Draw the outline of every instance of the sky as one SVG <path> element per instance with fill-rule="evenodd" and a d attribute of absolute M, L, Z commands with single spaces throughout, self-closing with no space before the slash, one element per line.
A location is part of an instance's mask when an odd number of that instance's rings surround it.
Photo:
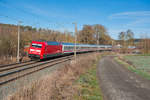
<path fill-rule="evenodd" d="M 117 39 L 118 39 L 118 33 L 122 31 L 126 31 L 130 29 L 134 32 L 135 38 L 139 38 L 145 36 L 149 36 L 150 38 L 150 0 L 0 0 L 0 23 L 13 24 L 17 24 L 18 20 L 19 21 L 23 22 L 20 24 L 24 25 L 28 25 L 39 28 L 39 27 L 58 30 L 61 31 L 73 31 L 74 29 L 74 24 L 71 23 L 77 22 L 78 30 L 82 29 L 83 25 L 89 25 L 100 24 L 105 26 L 108 31 L 108 33 L 112 38 Z"/>

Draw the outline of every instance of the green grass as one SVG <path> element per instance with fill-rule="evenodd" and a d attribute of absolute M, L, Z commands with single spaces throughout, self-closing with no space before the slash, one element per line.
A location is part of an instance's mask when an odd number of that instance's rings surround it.
<path fill-rule="evenodd" d="M 80 92 L 78 96 L 75 96 L 75 99 L 78 100 L 102 100 L 102 97 L 101 92 L 99 86 L 99 84 L 96 73 L 96 65 L 93 65 L 95 66 L 86 73 L 80 76 L 80 77 L 76 82 L 77 86 L 78 84 L 79 90 Z"/>
<path fill-rule="evenodd" d="M 119 59 L 118 58 L 117 56 L 115 59 L 118 63 L 119 63 L 123 65 L 129 69 L 127 70 L 129 70 L 136 73 L 137 74 L 149 80 L 150 80 L 150 74 L 141 70 L 137 69 L 134 67 L 123 61 Z"/>
<path fill-rule="evenodd" d="M 129 61 L 133 63 L 134 66 L 136 66 L 136 69 L 141 70 L 148 72 L 150 71 L 150 56 L 125 56 L 124 58 Z"/>
<path fill-rule="evenodd" d="M 137 55 L 133 55 L 136 56 L 150 56 L 150 54 L 135 54 Z"/>

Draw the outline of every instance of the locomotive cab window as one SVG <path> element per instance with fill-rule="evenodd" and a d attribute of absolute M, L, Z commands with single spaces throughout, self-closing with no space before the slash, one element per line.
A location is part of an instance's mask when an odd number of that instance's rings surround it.
<path fill-rule="evenodd" d="M 42 44 L 34 44 L 33 42 L 32 47 L 38 48 L 42 48 Z"/>

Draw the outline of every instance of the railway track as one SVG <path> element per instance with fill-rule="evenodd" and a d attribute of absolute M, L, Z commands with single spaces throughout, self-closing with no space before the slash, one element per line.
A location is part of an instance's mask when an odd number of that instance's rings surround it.
<path fill-rule="evenodd" d="M 0 69 L 0 73 L 5 71 L 17 68 L 24 66 L 26 66 L 32 64 L 37 63 L 37 61 L 30 61 L 26 62 L 20 63 L 10 65 L 9 67 L 9 65 L 5 66 L 1 66 Z"/>
<path fill-rule="evenodd" d="M 33 73 L 46 68 L 51 66 L 65 62 L 71 60 L 73 57 L 73 55 L 69 56 L 67 56 L 51 60 L 41 62 L 33 61 L 28 62 L 14 65 L 0 67 L 0 86 L 1 86 L 12 81 L 17 80 L 17 79 Z"/>
<path fill-rule="evenodd" d="M 19 63 L 14 63 L 10 64 L 0 65 L 0 69 L 6 67 L 14 66 L 19 65 L 26 64 L 34 61 L 29 60 L 27 61 L 26 61 Z"/>

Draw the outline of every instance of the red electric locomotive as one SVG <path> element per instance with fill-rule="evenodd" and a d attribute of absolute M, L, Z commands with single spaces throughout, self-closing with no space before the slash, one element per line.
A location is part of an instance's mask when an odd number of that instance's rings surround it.
<path fill-rule="evenodd" d="M 32 42 L 29 49 L 28 56 L 32 59 L 42 59 L 58 55 L 62 54 L 62 47 L 61 43 L 57 42 L 45 41 L 37 40 L 39 41 L 32 41 Z"/>

